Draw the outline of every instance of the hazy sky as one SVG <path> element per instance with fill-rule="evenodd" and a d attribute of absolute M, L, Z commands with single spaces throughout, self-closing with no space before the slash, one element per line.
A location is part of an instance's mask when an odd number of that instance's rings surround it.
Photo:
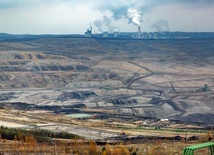
<path fill-rule="evenodd" d="M 4 33 L 21 34 L 83 34 L 89 26 L 90 22 L 93 28 L 93 33 L 97 33 L 103 31 L 113 31 L 134 32 L 137 30 L 137 26 L 133 24 L 133 20 L 127 17 L 127 10 L 135 10 L 134 15 L 139 15 L 142 19 L 141 27 L 142 31 L 159 31 L 163 30 L 178 31 L 199 31 L 214 32 L 214 0 L 0 0 L 0 32 Z"/>

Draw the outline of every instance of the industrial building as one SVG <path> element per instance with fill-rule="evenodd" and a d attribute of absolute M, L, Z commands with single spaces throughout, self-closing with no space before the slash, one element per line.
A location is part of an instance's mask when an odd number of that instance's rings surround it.
<path fill-rule="evenodd" d="M 92 27 L 90 23 L 90 29 L 89 27 L 85 33 L 85 37 L 92 37 Z"/>

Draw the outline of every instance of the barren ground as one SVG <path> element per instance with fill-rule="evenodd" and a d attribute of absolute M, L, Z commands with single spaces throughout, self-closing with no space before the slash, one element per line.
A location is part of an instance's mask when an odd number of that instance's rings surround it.
<path fill-rule="evenodd" d="M 190 125 L 186 127 L 196 130 L 213 125 L 214 121 L 213 117 L 214 103 L 214 74 L 213 70 L 214 62 L 214 40 L 105 40 L 78 38 L 50 38 L 18 42 L 0 42 L 0 99 L 2 110 L 0 114 L 2 125 L 11 127 L 42 128 L 58 131 L 63 131 L 70 132 L 85 136 L 94 139 L 102 139 L 120 136 L 125 127 L 126 135 L 133 136 L 146 135 L 155 136 L 159 136 L 163 135 L 162 131 L 156 131 L 150 130 L 160 126 L 168 131 L 176 128 L 186 128 L 185 124 Z M 65 115 L 79 113 L 92 115 L 90 117 L 79 119 L 70 118 Z M 163 134 L 166 136 L 178 136 L 185 137 L 187 134 L 170 131 Z M 202 91 L 206 83 L 211 91 Z M 199 135 L 204 134 L 199 132 L 195 134 L 189 133 L 188 136 Z M 140 126 L 146 127 L 146 129 L 136 130 Z M 170 119 L 166 122 L 160 121 L 160 119 Z"/>

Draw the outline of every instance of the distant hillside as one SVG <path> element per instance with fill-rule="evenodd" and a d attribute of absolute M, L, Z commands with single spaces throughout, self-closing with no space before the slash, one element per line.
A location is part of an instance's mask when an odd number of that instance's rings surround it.
<path fill-rule="evenodd" d="M 16 41 L 28 41 L 37 39 L 48 38 L 65 38 L 80 37 L 84 37 L 81 35 L 75 34 L 61 35 L 47 34 L 39 35 L 27 34 L 23 34 L 17 35 L 4 33 L 0 33 L 0 41 L 7 41 L 11 42 Z"/>
<path fill-rule="evenodd" d="M 27 41 L 45 38 L 82 38 L 85 36 L 81 34 L 56 34 L 58 35 L 50 34 L 35 35 L 31 34 L 22 34 L 16 35 L 14 34 L 0 33 L 0 41 L 14 42 L 21 41 Z M 154 35 L 154 34 L 158 35 L 158 39 L 163 39 L 166 34 L 167 34 L 167 39 L 209 39 L 214 39 L 214 32 L 148 32 L 143 32 L 142 35 L 148 36 L 152 34 Z M 132 36 L 136 34 L 135 32 L 120 32 L 118 36 L 115 38 L 120 39 L 132 39 Z M 103 38 L 103 35 L 101 34 L 93 34 L 92 36 L 95 38 Z M 107 38 L 104 39 L 113 38 L 114 38 L 114 34 L 113 33 L 109 33 Z M 152 39 L 150 38 L 143 38 L 146 39 Z"/>

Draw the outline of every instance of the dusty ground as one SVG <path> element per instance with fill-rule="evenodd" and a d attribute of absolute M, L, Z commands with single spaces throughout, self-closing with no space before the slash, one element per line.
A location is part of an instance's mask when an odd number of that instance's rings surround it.
<path fill-rule="evenodd" d="M 6 113 L 1 113 L 1 118 L 2 122 L 19 122 L 15 125 L 26 125 L 31 129 L 35 124 L 39 127 L 54 130 L 59 129 L 71 132 L 79 131 L 90 138 L 118 136 L 122 130 L 116 129 L 107 130 L 111 126 L 117 126 L 121 122 L 127 126 L 131 126 L 135 122 L 139 121 L 154 128 L 158 126 L 170 128 L 175 123 L 195 125 L 195 128 L 200 127 L 212 126 L 214 122 L 213 118 L 214 80 L 213 65 L 214 67 L 214 40 L 144 40 L 140 41 L 132 40 L 104 40 L 77 38 L 50 38 L 18 42 L 0 42 L 0 100 L 2 109 L 14 109 L 26 114 L 28 116 L 16 115 L 10 115 Z M 62 116 L 75 113 L 85 113 L 90 114 L 100 122 L 104 121 L 103 129 L 105 132 L 96 129 L 96 122 L 93 129 L 89 128 L 91 122 L 87 120 L 75 122 L 76 126 L 67 126 L 68 122 L 59 126 L 56 120 L 50 120 L 46 121 L 37 117 L 38 114 L 45 117 L 45 114 L 57 114 L 56 117 Z M 136 135 L 142 135 L 147 134 L 147 131 L 130 131 L 126 131 Z M 168 119 L 172 122 L 166 125 L 159 121 L 159 119 Z M 210 91 L 202 92 L 205 84 L 209 86 Z M 149 131 L 152 136 L 157 133 Z M 172 133 L 172 137 L 177 135 L 177 133 Z M 46 124 L 41 126 L 37 124 Z M 94 131 L 95 135 L 91 134 Z M 178 128 L 183 125 L 175 127 Z"/>
<path fill-rule="evenodd" d="M 147 121 L 151 125 L 138 125 L 139 121 L 134 122 L 126 121 L 120 121 L 120 118 L 115 119 L 114 121 L 110 121 L 110 119 L 105 119 L 101 120 L 95 116 L 89 118 L 81 119 L 72 118 L 64 115 L 55 114 L 44 111 L 33 111 L 11 110 L 0 110 L 0 122 L 2 126 L 13 128 L 36 129 L 41 129 L 50 130 L 56 132 L 66 132 L 76 134 L 84 137 L 88 139 L 93 139 L 99 142 L 106 142 L 112 143 L 127 142 L 137 143 L 143 140 L 148 141 L 152 139 L 156 140 L 161 139 L 172 139 L 178 136 L 182 139 L 175 139 L 179 140 L 192 137 L 197 137 L 199 138 L 205 136 L 211 130 L 206 130 L 202 127 L 182 124 L 177 123 L 168 121 L 166 122 L 157 121 L 148 119 Z M 156 129 L 156 126 L 162 126 L 161 129 Z M 172 126 L 169 124 L 174 124 Z"/>

